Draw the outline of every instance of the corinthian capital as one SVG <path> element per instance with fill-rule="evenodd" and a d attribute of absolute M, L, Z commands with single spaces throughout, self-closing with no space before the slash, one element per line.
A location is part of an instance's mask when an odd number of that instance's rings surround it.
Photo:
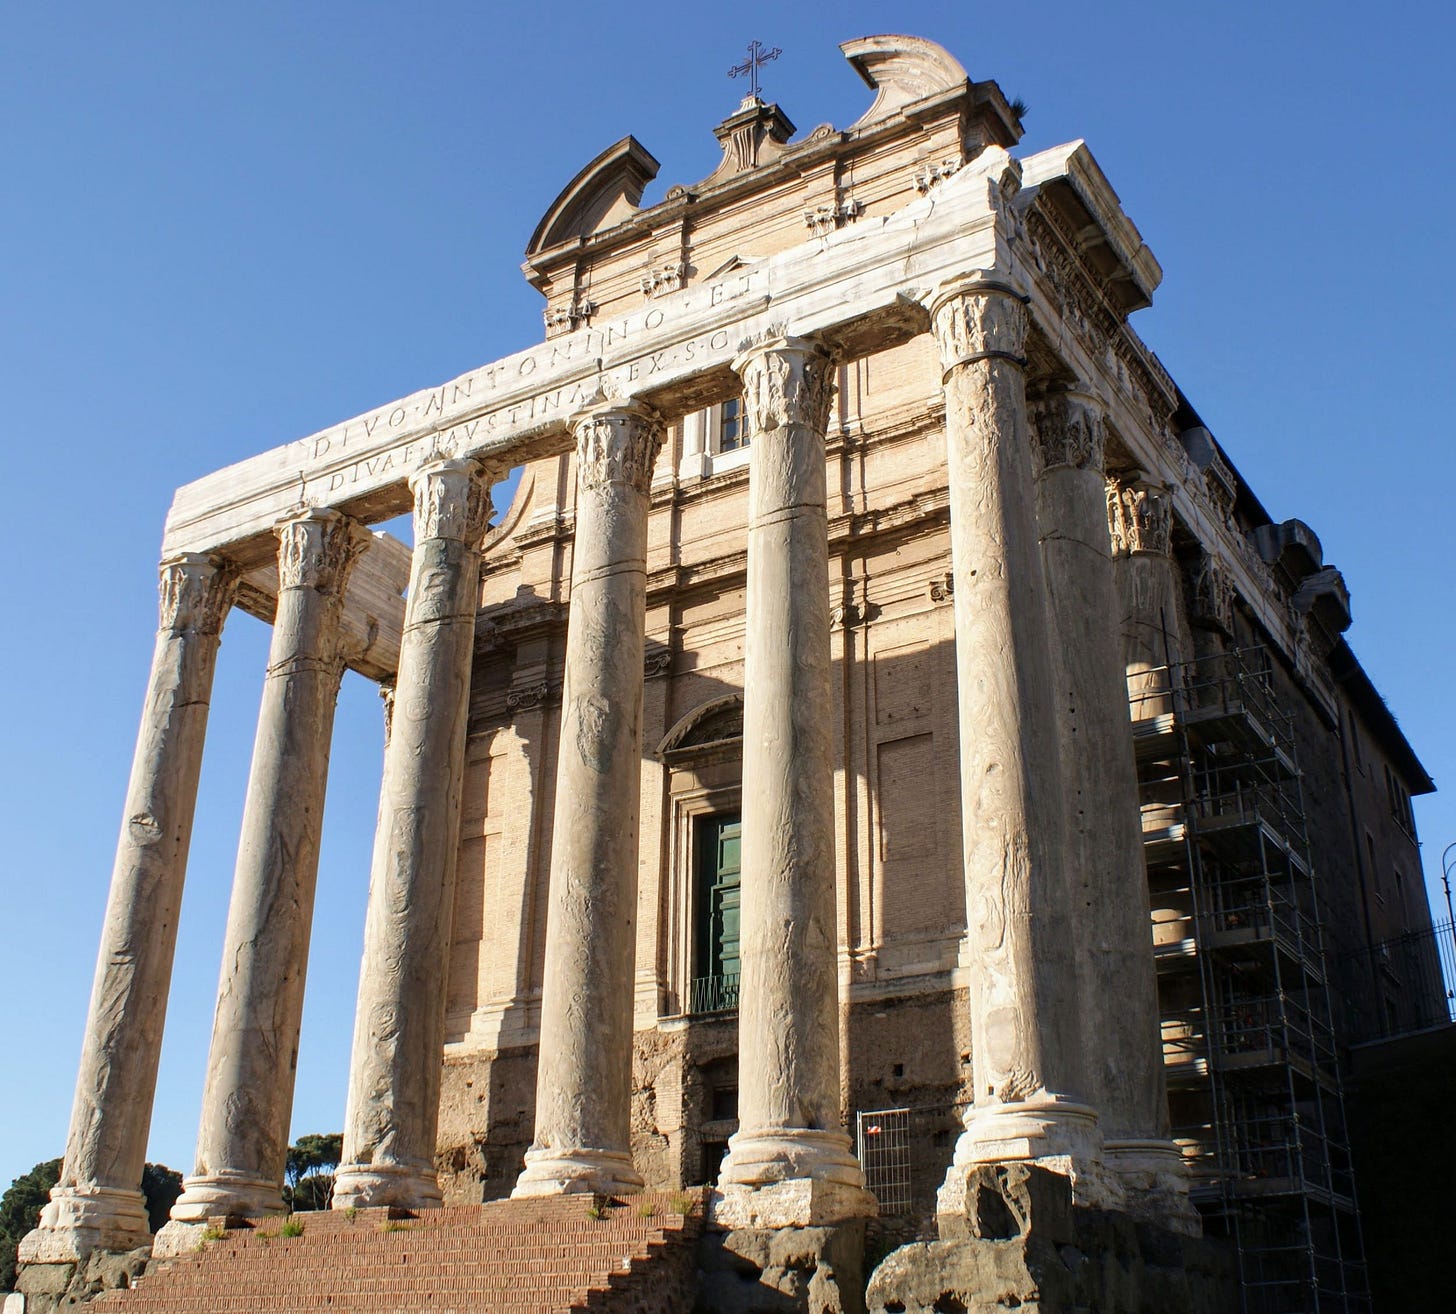
<path fill-rule="evenodd" d="M 744 384 L 744 411 L 751 434 L 770 433 L 781 427 L 803 425 L 822 435 L 826 431 L 835 382 L 835 370 L 831 355 L 810 340 L 788 337 L 774 337 L 757 344 L 735 359 L 732 366 Z"/>
<path fill-rule="evenodd" d="M 943 370 L 948 373 L 957 366 L 985 359 L 1000 359 L 1023 366 L 1028 317 L 1022 295 L 1006 285 L 987 281 L 973 281 L 955 285 L 941 292 L 930 305 L 932 328 L 937 341 Z"/>
<path fill-rule="evenodd" d="M 372 540 L 368 529 L 353 518 L 335 510 L 315 508 L 279 522 L 274 529 L 278 542 L 278 580 L 280 588 L 313 588 L 321 592 L 342 594 L 353 565 L 367 550 Z"/>
<path fill-rule="evenodd" d="M 1032 406 L 1031 413 L 1036 452 L 1041 470 L 1064 467 L 1101 471 L 1104 463 L 1104 428 L 1101 409 L 1092 398 L 1075 392 L 1057 392 L 1044 395 Z"/>
<path fill-rule="evenodd" d="M 1112 479 L 1107 482 L 1107 500 L 1111 545 L 1114 557 L 1141 552 L 1167 554 L 1171 551 L 1171 503 L 1165 489 L 1147 482 Z"/>
<path fill-rule="evenodd" d="M 159 629 L 175 633 L 189 632 L 214 636 L 219 634 L 237 589 L 240 574 L 232 564 L 204 554 L 184 553 L 164 560 L 159 567 Z"/>
<path fill-rule="evenodd" d="M 452 539 L 475 545 L 482 539 L 494 511 L 489 494 L 498 472 L 480 461 L 469 459 L 447 459 L 434 462 L 419 469 L 408 479 L 414 499 L 414 537 L 416 545 L 430 539 Z"/>
<path fill-rule="evenodd" d="M 664 425 L 655 410 L 639 402 L 605 402 L 577 416 L 574 423 L 577 442 L 578 480 L 583 489 L 601 488 L 613 483 L 625 483 L 643 495 L 649 491 L 653 468 L 664 437 Z"/>

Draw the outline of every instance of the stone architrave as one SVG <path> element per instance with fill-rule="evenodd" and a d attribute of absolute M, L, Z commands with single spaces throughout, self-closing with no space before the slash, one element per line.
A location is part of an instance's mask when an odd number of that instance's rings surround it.
<path fill-rule="evenodd" d="M 748 526 L 742 818 L 741 965 L 739 1008 L 739 1124 L 721 1168 L 713 1216 L 728 1228 L 820 1225 L 871 1215 L 877 1210 L 841 1124 L 834 805 L 825 436 L 835 372 L 829 355 L 806 340 L 775 337 L 748 351 L 733 363 L 744 384 L 744 408 L 753 437 Z"/>
<path fill-rule="evenodd" d="M 1166 490 L 1158 485 L 1136 477 L 1110 479 L 1106 485 L 1107 513 L 1113 558 L 1118 613 L 1122 618 L 1122 636 L 1127 687 L 1134 722 L 1172 713 L 1170 668 L 1190 655 L 1178 602 L 1179 587 L 1171 549 L 1172 506 Z"/>
<path fill-rule="evenodd" d="M 187 553 L 161 563 L 159 628 L 119 838 L 61 1177 L 36 1227 L 19 1244 L 21 1264 L 76 1261 L 96 1250 L 125 1251 L 151 1242 L 147 1214 L 140 1188 L 153 1104 L 181 901 L 216 660 L 222 626 L 235 594 L 238 573 L 215 557 Z"/>
<path fill-rule="evenodd" d="M 333 724 L 344 663 L 340 642 L 345 593 L 351 571 L 373 540 L 364 525 L 334 510 L 310 509 L 276 526 L 279 589 L 234 878 L 209 1060 L 205 1080 L 195 1168 L 172 1210 L 173 1222 L 198 1224 L 214 1216 L 258 1216 L 284 1210 L 282 1197 Z"/>
<path fill-rule="evenodd" d="M 489 493 L 497 472 L 475 460 L 440 460 L 412 475 L 415 543 L 386 753 L 373 858 L 341 1165 L 336 1176 L 334 1208 L 379 1206 L 428 1207 L 441 1203 L 434 1164 L 455 882 L 481 542 L 492 511 Z"/>
<path fill-rule="evenodd" d="M 630 1146 L 634 975 L 646 600 L 646 563 L 650 478 L 664 434 L 659 416 L 640 404 L 605 402 L 576 417 L 577 495 L 565 672 L 556 780 L 534 1138 L 513 1193 L 518 1197 L 576 1192 L 623 1194 L 642 1190 L 643 1179 L 633 1165 Z"/>
<path fill-rule="evenodd" d="M 966 1181 L 977 1163 L 1035 1160 L 1071 1175 L 1079 1199 L 1092 1203 L 1110 1188 L 1101 1167 L 1096 1110 L 1088 1104 L 1075 975 L 1067 963 L 1073 932 L 1067 913 L 1070 884 L 1046 585 L 1038 539 L 1024 380 L 1027 311 L 1019 291 L 989 278 L 973 278 L 942 291 L 930 305 L 944 373 L 957 661 L 964 859 L 975 1094 L 937 1205 L 942 1215 L 963 1212 Z"/>
<path fill-rule="evenodd" d="M 1187 1182 L 1181 1157 L 1170 1139 L 1136 771 L 1127 701 L 1122 640 L 1116 626 L 1116 596 L 1106 504 L 1103 419 L 1093 397 L 1062 389 L 1043 396 L 1033 408 L 1039 530 L 1051 619 L 1072 914 L 1089 1098 L 1098 1111 L 1106 1164 L 1129 1188 L 1129 1204 L 1164 1221 L 1178 1205 L 1187 1213 Z"/>

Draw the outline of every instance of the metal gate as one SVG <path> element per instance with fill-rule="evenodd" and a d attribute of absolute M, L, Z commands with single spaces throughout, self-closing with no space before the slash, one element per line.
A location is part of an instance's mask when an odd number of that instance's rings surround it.
<path fill-rule="evenodd" d="M 907 1107 L 883 1110 L 858 1112 L 857 1117 L 857 1146 L 868 1189 L 877 1197 L 881 1215 L 908 1215 L 911 1209 L 910 1111 Z"/>

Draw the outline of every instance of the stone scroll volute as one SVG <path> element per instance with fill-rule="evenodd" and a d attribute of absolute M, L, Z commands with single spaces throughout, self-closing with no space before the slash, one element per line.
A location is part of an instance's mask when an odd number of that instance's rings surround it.
<path fill-rule="evenodd" d="M 825 433 L 835 384 L 835 366 L 830 354 L 809 340 L 777 336 L 754 346 L 734 361 L 734 368 L 743 382 L 745 413 L 751 434 L 767 434 L 785 426 L 802 425 L 820 434 Z"/>
<path fill-rule="evenodd" d="M 500 473 L 482 461 L 467 459 L 438 461 L 421 469 L 409 479 L 414 498 L 414 535 L 416 544 L 433 539 L 448 539 L 475 545 L 483 538 L 494 510 L 489 493 Z"/>
<path fill-rule="evenodd" d="M 1024 296 L 1016 290 L 998 283 L 979 281 L 948 288 L 931 303 L 931 319 L 943 369 L 947 374 L 958 366 L 981 360 L 999 358 L 1024 366 L 1028 319 Z"/>

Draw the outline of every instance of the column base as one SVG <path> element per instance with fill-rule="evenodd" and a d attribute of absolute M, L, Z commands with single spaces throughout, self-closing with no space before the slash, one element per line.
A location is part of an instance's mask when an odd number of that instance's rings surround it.
<path fill-rule="evenodd" d="M 989 1164 L 1033 1163 L 1066 1177 L 1071 1183 L 1075 1204 L 1102 1209 L 1124 1209 L 1124 1194 L 1120 1180 L 1106 1168 L 1095 1109 L 1050 1094 L 1023 1101 L 973 1108 L 966 1117 L 966 1129 L 957 1142 L 953 1162 L 937 1195 L 937 1215 L 961 1215 L 966 1211 L 967 1180 L 977 1167 Z"/>
<path fill-rule="evenodd" d="M 1127 1211 L 1137 1217 L 1158 1223 L 1171 1230 L 1193 1237 L 1202 1236 L 1201 1218 L 1189 1197 L 1190 1181 L 1187 1163 L 1175 1144 L 1169 1141 L 1150 1139 L 1107 1141 L 1104 1146 L 1104 1161 L 1108 1171 L 1119 1179 L 1124 1191 Z"/>
<path fill-rule="evenodd" d="M 393 1206 L 409 1210 L 440 1207 L 443 1198 L 434 1170 L 400 1164 L 377 1163 L 365 1165 L 343 1165 L 336 1174 L 332 1204 L 334 1210 Z"/>
<path fill-rule="evenodd" d="M 552 1150 L 532 1148 L 525 1153 L 525 1166 L 512 1192 L 512 1198 L 590 1193 L 611 1196 L 631 1195 L 643 1191 L 644 1180 L 634 1167 L 629 1154 L 618 1151 L 584 1149 Z"/>
<path fill-rule="evenodd" d="M 820 1226 L 878 1215 L 877 1201 L 865 1188 L 862 1167 L 850 1151 L 850 1140 L 844 1133 L 805 1129 L 783 1129 L 759 1133 L 736 1133 L 730 1140 L 710 1207 L 715 1224 L 728 1230 Z"/>
<path fill-rule="evenodd" d="M 124 1252 L 151 1245 L 151 1235 L 144 1198 L 139 1190 L 131 1191 L 101 1186 L 53 1188 L 49 1202 L 43 1207 L 37 1227 L 25 1235 L 19 1243 L 17 1257 L 19 1264 L 78 1263 L 95 1251 Z"/>
<path fill-rule="evenodd" d="M 280 1184 L 244 1173 L 225 1171 L 183 1179 L 183 1191 L 173 1206 L 170 1215 L 171 1219 L 184 1223 L 198 1223 L 214 1218 L 258 1218 L 285 1212 Z"/>

